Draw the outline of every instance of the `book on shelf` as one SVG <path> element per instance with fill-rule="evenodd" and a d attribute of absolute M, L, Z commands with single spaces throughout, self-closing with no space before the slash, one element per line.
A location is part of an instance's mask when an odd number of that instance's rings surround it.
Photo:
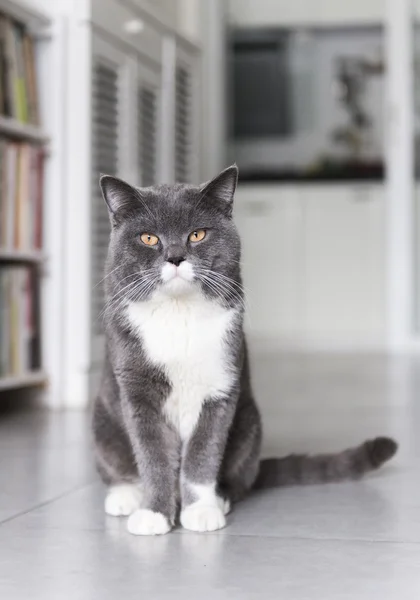
<path fill-rule="evenodd" d="M 35 125 L 39 125 L 39 114 L 37 84 L 37 79 L 33 38 L 28 32 L 23 25 L 0 13 L 0 114 L 9 117 L 16 119 L 20 122 Z"/>
<path fill-rule="evenodd" d="M 33 268 L 18 266 L 0 266 L 0 377 L 13 376 L 18 376 L 40 368 L 40 347 L 38 297 L 39 299 L 38 279 Z"/>
<path fill-rule="evenodd" d="M 43 174 L 44 152 L 42 147 L 32 144 L 15 142 L 0 138 L 0 250 L 21 251 L 27 252 L 42 250 L 42 213 L 43 191 Z"/>

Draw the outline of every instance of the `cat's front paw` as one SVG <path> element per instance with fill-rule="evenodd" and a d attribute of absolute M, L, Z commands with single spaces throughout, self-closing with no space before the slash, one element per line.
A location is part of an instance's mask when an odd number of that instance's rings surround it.
<path fill-rule="evenodd" d="M 161 513 L 146 509 L 139 509 L 130 515 L 127 524 L 128 532 L 134 535 L 160 535 L 168 533 L 171 529 L 171 526 L 167 518 Z"/>
<path fill-rule="evenodd" d="M 112 516 L 128 516 L 141 506 L 142 494 L 140 488 L 133 484 L 119 484 L 111 487 L 109 490 L 105 500 L 105 513 Z"/>
<path fill-rule="evenodd" d="M 198 504 L 193 504 L 183 509 L 181 513 L 180 520 L 183 527 L 192 531 L 201 532 L 214 531 L 223 528 L 226 524 L 226 520 L 222 510 L 219 506 Z"/>

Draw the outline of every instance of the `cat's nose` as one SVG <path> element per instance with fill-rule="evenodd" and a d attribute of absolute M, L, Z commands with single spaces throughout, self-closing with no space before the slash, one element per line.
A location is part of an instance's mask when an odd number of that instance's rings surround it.
<path fill-rule="evenodd" d="M 169 256 L 166 261 L 178 267 L 185 259 L 185 257 L 179 256 Z"/>

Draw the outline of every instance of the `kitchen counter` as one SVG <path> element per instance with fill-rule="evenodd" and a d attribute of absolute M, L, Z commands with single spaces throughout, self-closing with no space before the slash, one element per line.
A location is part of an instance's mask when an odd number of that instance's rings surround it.
<path fill-rule="evenodd" d="M 380 164 L 365 165 L 353 164 L 340 165 L 339 164 L 311 170 L 285 169 L 266 169 L 244 170 L 240 171 L 239 179 L 240 183 L 258 183 L 271 182 L 284 183 L 341 182 L 382 182 L 384 179 L 384 166 Z"/>

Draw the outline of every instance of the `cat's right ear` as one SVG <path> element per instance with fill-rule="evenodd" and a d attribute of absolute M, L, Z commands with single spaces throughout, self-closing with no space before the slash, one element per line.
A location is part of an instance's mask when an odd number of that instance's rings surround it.
<path fill-rule="evenodd" d="M 141 204 L 141 199 L 139 190 L 120 179 L 109 175 L 101 174 L 99 182 L 103 197 L 107 205 L 111 221 L 114 224 L 126 216 L 131 212 L 139 208 Z"/>

